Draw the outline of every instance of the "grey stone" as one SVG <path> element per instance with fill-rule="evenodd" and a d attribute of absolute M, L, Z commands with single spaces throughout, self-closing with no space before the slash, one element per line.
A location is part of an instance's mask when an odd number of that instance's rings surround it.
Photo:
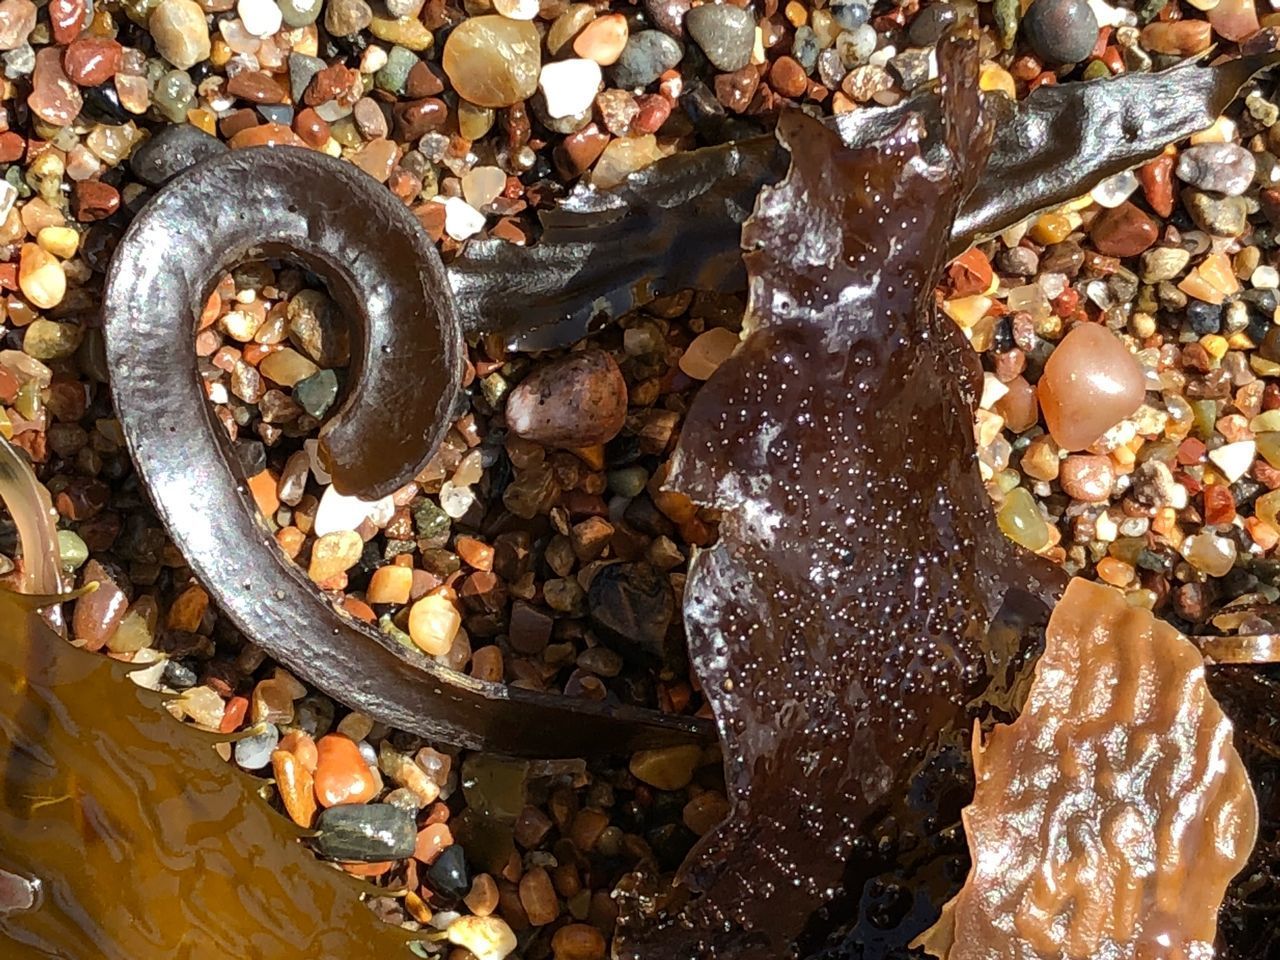
<path fill-rule="evenodd" d="M 387 92 L 396 94 L 403 92 L 409 72 L 419 59 L 416 53 L 396 44 L 389 50 L 387 62 L 375 75 L 375 86 Z"/>
<path fill-rule="evenodd" d="M 1241 146 L 1231 143 L 1211 143 L 1188 147 L 1180 153 L 1175 171 L 1180 180 L 1197 188 L 1229 196 L 1239 196 L 1247 190 L 1253 181 L 1257 169 L 1253 155 Z"/>
<path fill-rule="evenodd" d="M 689 10 L 683 23 L 690 37 L 696 42 L 713 66 L 724 72 L 738 71 L 749 63 L 754 44 L 756 20 L 748 10 L 726 4 L 706 4 Z"/>
<path fill-rule="evenodd" d="M 336 373 L 332 370 L 323 370 L 297 383 L 294 388 L 294 398 L 305 412 L 314 417 L 321 418 L 329 410 L 337 396 L 338 384 Z"/>
<path fill-rule="evenodd" d="M 1062 64 L 1077 63 L 1085 59 L 1096 45 L 1099 29 L 1097 18 L 1086 0 L 1035 0 L 1022 17 L 1021 29 L 1032 49 L 1043 59 L 1049 62 Z"/>
<path fill-rule="evenodd" d="M 662 73 L 676 66 L 683 57 L 683 50 L 678 42 L 663 32 L 656 30 L 648 30 L 631 34 L 617 62 L 612 68 L 613 81 L 617 87 L 624 89 L 643 88 L 656 81 Z"/>
<path fill-rule="evenodd" d="M 1232 237 L 1241 235 L 1247 225 L 1248 204 L 1243 197 L 1235 196 L 1221 197 L 1198 190 L 1189 188 L 1183 191 L 1182 199 L 1193 221 L 1203 230 L 1217 236 Z"/>
<path fill-rule="evenodd" d="M 319 855 L 328 859 L 350 862 L 376 862 L 409 858 L 414 852 L 417 831 L 414 816 L 401 807 L 384 803 L 339 805 L 323 810 L 316 822 L 317 837 L 314 842 Z"/>
<path fill-rule="evenodd" d="M 305 54 L 291 53 L 288 60 L 289 81 L 292 98 L 295 103 L 301 103 L 305 92 L 313 77 L 326 66 L 325 61 Z"/>
<path fill-rule="evenodd" d="M 279 743 L 279 730 L 272 724 L 265 724 L 262 729 L 235 742 L 233 753 L 236 764 L 245 770 L 257 770 L 266 767 L 270 762 L 271 753 Z"/>
<path fill-rule="evenodd" d="M 228 148 L 224 143 L 189 124 L 161 126 L 156 133 L 133 152 L 129 161 L 130 169 L 139 180 L 150 186 L 160 186 L 184 170 L 198 162 L 226 152 Z"/>

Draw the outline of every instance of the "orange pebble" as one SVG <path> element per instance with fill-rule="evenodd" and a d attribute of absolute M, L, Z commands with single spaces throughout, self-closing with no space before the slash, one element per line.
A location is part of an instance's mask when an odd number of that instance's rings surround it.
<path fill-rule="evenodd" d="M 371 801 L 378 791 L 378 783 L 353 740 L 341 734 L 328 734 L 317 742 L 317 764 L 314 780 L 315 795 L 319 803 L 326 808 L 337 805 L 363 803 Z"/>
<path fill-rule="evenodd" d="M 261 514 L 268 517 L 273 516 L 279 508 L 280 504 L 277 493 L 278 477 L 274 476 L 269 470 L 264 470 L 248 480 L 250 491 Z"/>
<path fill-rule="evenodd" d="M 431 823 L 418 832 L 414 854 L 414 858 L 428 865 L 432 864 L 445 849 L 452 845 L 454 841 L 448 825 L 444 823 Z"/>
<path fill-rule="evenodd" d="M 318 760 L 318 750 L 314 739 L 308 734 L 300 730 L 295 730 L 287 733 L 280 738 L 277 749 L 286 751 L 294 754 L 309 772 L 315 772 Z"/>
<path fill-rule="evenodd" d="M 304 828 L 310 828 L 315 815 L 317 806 L 312 773 L 303 764 L 295 754 L 285 750 L 278 749 L 272 752 L 271 758 L 273 773 L 285 810 L 293 821 Z"/>

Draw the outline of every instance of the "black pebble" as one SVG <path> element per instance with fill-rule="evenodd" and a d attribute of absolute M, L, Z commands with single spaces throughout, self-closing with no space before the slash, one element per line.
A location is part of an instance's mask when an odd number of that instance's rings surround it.
<path fill-rule="evenodd" d="M 350 862 L 374 862 L 402 859 L 412 856 L 416 842 L 416 825 L 413 815 L 402 808 L 391 804 L 375 803 L 360 805 L 342 805 L 326 808 L 316 822 L 317 836 L 315 842 L 317 852 L 325 858 Z"/>
<path fill-rule="evenodd" d="M 1096 44 L 1099 30 L 1097 20 L 1086 0 L 1035 0 L 1025 14 L 1021 25 L 1027 39 L 1036 54 L 1050 63 L 1062 64 L 1077 63 L 1086 58 Z"/>
<path fill-rule="evenodd" d="M 1200 336 L 1215 334 L 1220 331 L 1223 312 L 1223 306 L 1196 300 L 1187 304 L 1187 317 L 1194 332 Z"/>
<path fill-rule="evenodd" d="M 83 100 L 82 112 L 87 116 L 100 122 L 116 125 L 124 124 L 130 120 L 131 116 L 121 105 L 113 80 L 98 86 L 86 88 L 81 91 Z"/>
<path fill-rule="evenodd" d="M 435 891 L 447 897 L 460 898 L 466 895 L 470 889 L 470 880 L 462 845 L 454 844 L 444 850 L 428 870 L 427 875 L 428 882 Z"/>

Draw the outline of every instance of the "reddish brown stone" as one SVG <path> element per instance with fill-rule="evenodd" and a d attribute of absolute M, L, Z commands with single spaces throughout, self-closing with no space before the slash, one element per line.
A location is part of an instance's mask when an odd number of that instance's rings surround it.
<path fill-rule="evenodd" d="M 405 95 L 411 99 L 437 96 L 444 91 L 443 81 L 430 67 L 426 62 L 419 60 L 410 70 L 406 78 Z"/>
<path fill-rule="evenodd" d="M 336 63 L 321 70 L 313 77 L 304 94 L 304 102 L 310 106 L 318 106 L 331 100 L 335 100 L 346 106 L 353 106 L 362 94 L 362 84 L 359 72 L 340 63 Z"/>
<path fill-rule="evenodd" d="M 1261 211 L 1272 226 L 1280 226 L 1280 189 L 1274 188 L 1267 188 L 1259 192 L 1259 198 Z"/>
<path fill-rule="evenodd" d="M 258 124 L 259 118 L 253 110 L 248 108 L 242 108 L 229 114 L 220 120 L 218 126 L 222 137 L 228 140 L 240 132 L 252 128 Z"/>
<path fill-rule="evenodd" d="M 307 145 L 317 149 L 323 146 L 329 139 L 331 134 L 330 125 L 312 108 L 308 107 L 299 112 L 295 117 L 293 123 L 293 130 Z"/>
<path fill-rule="evenodd" d="M 1141 30 L 1141 44 L 1152 52 L 1185 56 L 1200 53 L 1208 49 L 1212 41 L 1212 27 L 1208 21 L 1187 19 L 1168 23 L 1158 22 L 1150 23 Z"/>
<path fill-rule="evenodd" d="M 659 94 L 642 94 L 635 99 L 640 110 L 632 125 L 632 132 L 639 134 L 656 133 L 663 125 L 671 114 L 672 106 L 671 102 Z"/>
<path fill-rule="evenodd" d="M 717 98 L 722 105 L 733 112 L 742 113 L 749 106 L 759 84 L 760 76 L 758 68 L 751 64 L 741 69 L 731 73 L 720 74 L 715 77 L 714 86 Z"/>
<path fill-rule="evenodd" d="M 0 163 L 9 163 L 19 160 L 26 151 L 26 140 L 19 134 L 13 131 L 7 131 L 0 135 Z"/>
<path fill-rule="evenodd" d="M 415 140 L 427 133 L 439 129 L 444 126 L 448 119 L 448 109 L 444 101 L 437 98 L 429 97 L 404 103 L 397 103 L 393 109 L 396 138 L 400 140 Z"/>
<path fill-rule="evenodd" d="M 76 219 L 81 222 L 90 222 L 105 219 L 116 212 L 120 205 L 120 195 L 116 188 L 109 184 L 94 180 L 77 182 L 73 189 L 74 211 Z"/>
<path fill-rule="evenodd" d="M 783 56 L 774 62 L 769 73 L 769 83 L 775 91 L 784 96 L 792 98 L 799 97 L 804 94 L 808 84 L 808 79 L 802 66 L 793 58 L 789 56 Z"/>
<path fill-rule="evenodd" d="M 281 83 L 269 74 L 261 71 L 242 71 L 230 79 L 226 88 L 229 95 L 254 103 L 269 104 L 280 104 L 288 101 L 288 94 Z"/>
<path fill-rule="evenodd" d="M 508 242 L 524 245 L 528 242 L 528 232 L 521 224 L 519 220 L 513 217 L 505 217 L 498 221 L 489 232 L 491 238 L 504 240 Z"/>
<path fill-rule="evenodd" d="M 87 6 L 84 0 L 52 0 L 47 7 L 52 31 L 55 42 L 63 45 L 68 44 L 79 36 L 85 25 Z"/>
<path fill-rule="evenodd" d="M 555 151 L 555 158 L 562 175 L 568 180 L 579 176 L 590 168 L 600 156 L 610 139 L 609 135 L 600 130 L 597 124 L 590 123 L 578 131 L 566 137 Z"/>
<path fill-rule="evenodd" d="M 1130 202 L 1126 202 L 1115 208 L 1103 211 L 1094 221 L 1090 229 L 1090 236 L 1097 250 L 1107 256 L 1122 257 L 1136 256 L 1152 246 L 1158 236 L 1158 227 L 1151 217 Z"/>
<path fill-rule="evenodd" d="M 1204 501 L 1204 520 L 1207 525 L 1229 524 L 1234 520 L 1236 513 L 1234 498 L 1228 486 L 1224 484 L 1218 483 L 1206 486 L 1203 493 Z"/>
<path fill-rule="evenodd" d="M 63 55 L 64 70 L 71 81 L 82 87 L 98 86 L 115 76 L 120 67 L 122 56 L 122 47 L 117 41 L 103 38 L 85 37 L 76 40 L 69 45 Z"/>
<path fill-rule="evenodd" d="M 1173 156 L 1165 154 L 1150 161 L 1139 168 L 1138 174 L 1145 198 L 1154 211 L 1161 217 L 1168 217 L 1172 214 L 1174 198 L 1173 193 L 1172 173 L 1175 161 Z"/>
<path fill-rule="evenodd" d="M 444 232 L 445 209 L 442 203 L 426 202 L 413 209 L 413 212 L 428 234 L 434 242 L 439 242 Z"/>
<path fill-rule="evenodd" d="M 947 268 L 947 275 L 954 297 L 964 297 L 987 292 L 990 287 L 993 276 L 993 269 L 987 257 L 982 251 L 975 247 L 955 259 Z"/>

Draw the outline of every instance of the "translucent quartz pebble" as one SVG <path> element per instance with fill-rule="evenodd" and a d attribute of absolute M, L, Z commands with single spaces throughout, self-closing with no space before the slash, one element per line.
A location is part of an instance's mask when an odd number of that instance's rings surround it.
<path fill-rule="evenodd" d="M 1242 762 L 1232 742 L 1232 727 L 1205 684 L 1203 659 L 1188 640 L 1110 587 L 1074 579 L 1054 611 L 1026 705 L 1015 723 L 995 727 L 984 745 L 976 729 L 973 756 L 977 783 L 973 803 L 962 813 L 974 865 L 959 895 L 944 908 L 941 920 L 913 944 L 947 960 L 1007 960 L 1049 956 L 1075 960 L 1109 957 L 1212 958 L 1218 908 L 1230 879 L 1244 866 L 1256 837 L 1259 811 Z"/>
<path fill-rule="evenodd" d="M 1055 441 L 1066 450 L 1077 450 L 1089 446 L 1110 428 L 1135 412 L 1143 401 L 1145 390 L 1141 367 L 1123 343 L 1107 329 L 1097 324 L 1083 323 L 1073 328 L 1050 356 L 1038 385 L 1037 394 L 1049 431 Z"/>

